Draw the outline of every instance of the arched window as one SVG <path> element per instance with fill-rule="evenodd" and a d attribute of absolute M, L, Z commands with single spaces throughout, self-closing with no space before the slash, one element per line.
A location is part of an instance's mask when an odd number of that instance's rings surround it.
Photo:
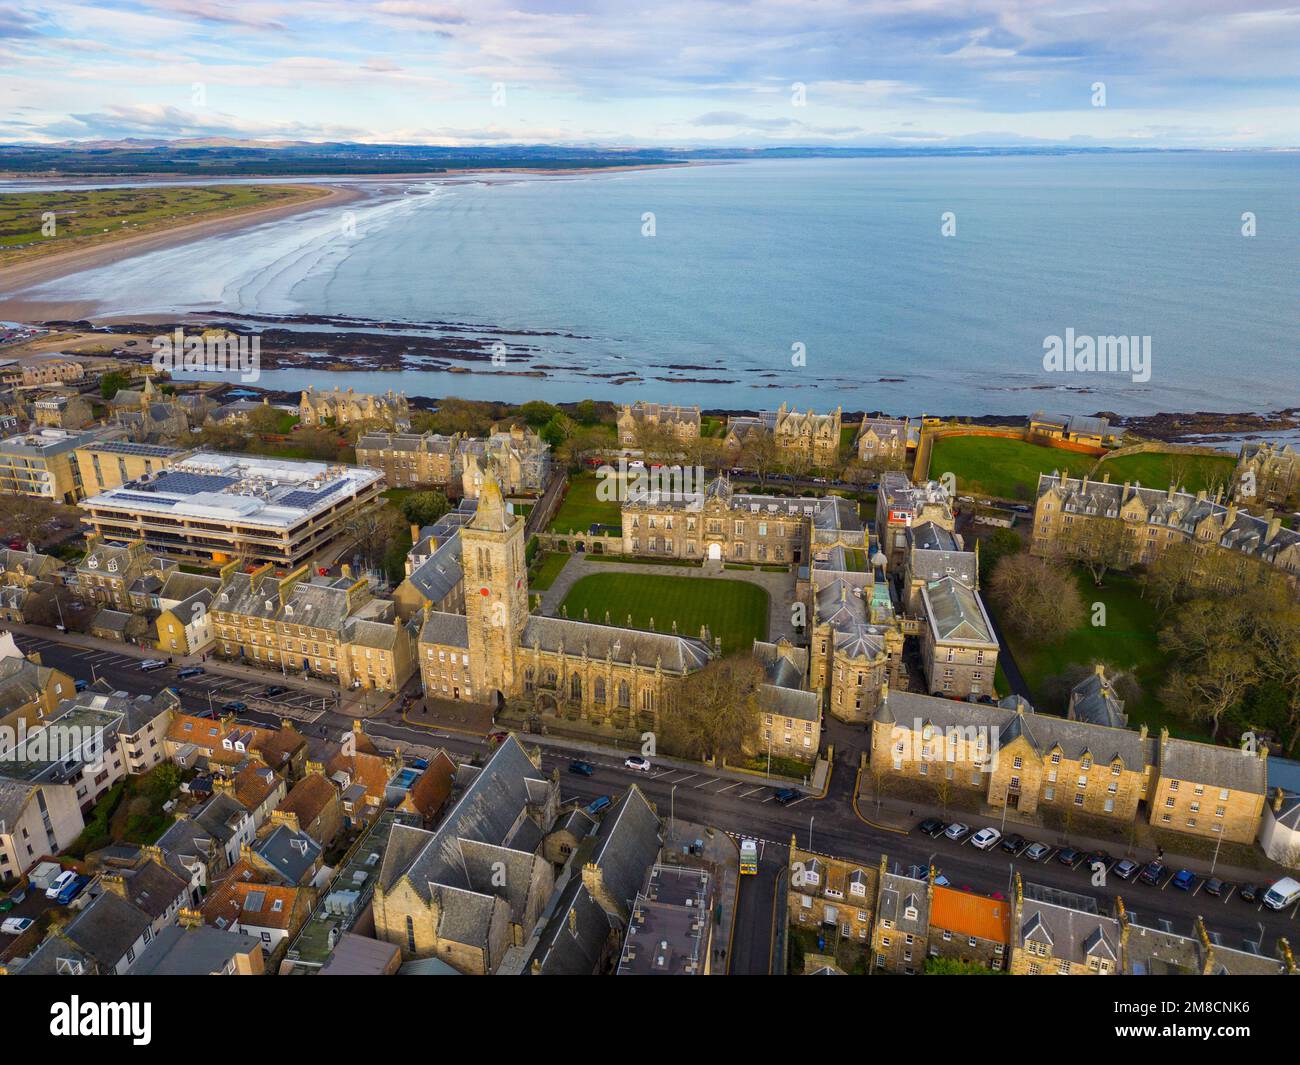
<path fill-rule="evenodd" d="M 654 709 L 654 694 L 652 690 L 647 689 L 642 692 L 642 710 L 650 711 Z"/>
<path fill-rule="evenodd" d="M 625 708 L 630 708 L 630 692 L 629 687 L 626 681 L 620 681 L 618 688 L 618 706 Z"/>
<path fill-rule="evenodd" d="M 595 704 L 604 706 L 606 695 L 604 678 L 597 677 L 594 682 L 594 700 Z"/>
<path fill-rule="evenodd" d="M 405 919 L 408 950 L 413 953 L 416 951 L 415 930 L 412 916 L 407 915 Z"/>
<path fill-rule="evenodd" d="M 544 686 L 551 690 L 555 690 L 557 686 L 557 672 L 553 669 L 548 669 L 545 674 Z"/>
<path fill-rule="evenodd" d="M 582 684 L 580 674 L 574 673 L 571 677 L 570 690 L 570 695 L 573 700 L 581 700 L 582 696 Z"/>

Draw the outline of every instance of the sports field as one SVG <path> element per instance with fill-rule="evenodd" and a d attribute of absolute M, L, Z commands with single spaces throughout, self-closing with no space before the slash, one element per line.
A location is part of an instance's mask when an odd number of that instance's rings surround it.
<path fill-rule="evenodd" d="M 1041 446 L 1010 438 L 975 436 L 949 436 L 934 439 L 928 476 L 940 480 L 946 472 L 956 477 L 956 487 L 959 494 L 978 494 L 1028 502 L 1034 499 L 1040 474 L 1059 470 L 1073 476 L 1083 476 L 1097 462 L 1096 457 L 1059 449 Z"/>
<path fill-rule="evenodd" d="M 1111 482 L 1139 482 L 1146 487 L 1165 489 L 1172 482 L 1193 493 L 1205 490 L 1212 495 L 1217 489 L 1229 487 L 1236 464 L 1235 457 L 1226 453 L 1221 456 L 1204 456 L 1156 452 L 1147 452 L 1122 456 L 1104 461 L 1097 470 L 1098 477 L 1109 472 Z"/>
<path fill-rule="evenodd" d="M 611 624 L 626 625 L 629 613 L 634 628 L 648 629 L 653 617 L 655 631 L 670 632 L 675 619 L 680 635 L 698 636 L 701 624 L 708 625 L 713 635 L 721 639 L 723 654 L 750 649 L 753 640 L 767 638 L 769 599 L 766 590 L 748 582 L 720 579 L 612 572 L 587 575 L 574 584 L 562 604 L 570 619 L 582 620 L 584 607 L 588 612 L 588 620 L 602 623 L 607 609 Z"/>

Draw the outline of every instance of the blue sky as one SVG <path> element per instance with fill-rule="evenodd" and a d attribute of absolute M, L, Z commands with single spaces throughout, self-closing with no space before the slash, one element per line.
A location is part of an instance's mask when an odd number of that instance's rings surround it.
<path fill-rule="evenodd" d="M 112 2 L 0 1 L 0 141 L 50 142 L 135 137 L 218 137 L 452 144 L 756 145 L 809 144 L 865 146 L 1058 143 L 1171 147 L 1295 147 L 1300 137 L 1300 0 L 1143 0 L 1107 5 L 1088 0 L 833 0 L 537 2 L 377 0 L 143 0 Z M 1105 106 L 1094 106 L 1096 83 L 1104 84 Z"/>

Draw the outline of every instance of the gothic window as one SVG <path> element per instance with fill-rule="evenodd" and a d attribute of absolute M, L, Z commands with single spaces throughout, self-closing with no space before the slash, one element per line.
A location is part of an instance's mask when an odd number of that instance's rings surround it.
<path fill-rule="evenodd" d="M 416 946 L 414 924 L 412 916 L 407 915 L 405 919 L 408 950 L 414 953 L 416 950 Z"/>
<path fill-rule="evenodd" d="M 530 667 L 525 670 L 524 683 L 525 692 L 526 691 L 532 692 L 534 685 L 534 670 Z"/>
<path fill-rule="evenodd" d="M 557 685 L 557 672 L 553 669 L 547 669 L 544 675 L 544 687 L 555 691 Z"/>
<path fill-rule="evenodd" d="M 580 674 L 575 673 L 571 676 L 570 691 L 571 698 L 575 700 L 580 700 L 582 696 L 582 686 Z"/>
<path fill-rule="evenodd" d="M 597 677 L 594 683 L 594 702 L 598 705 L 604 705 L 605 701 L 605 679 Z"/>
<path fill-rule="evenodd" d="M 651 711 L 654 709 L 654 692 L 648 689 L 642 692 L 642 710 Z"/>
<path fill-rule="evenodd" d="M 620 681 L 618 687 L 618 705 L 623 708 L 630 708 L 630 692 L 629 687 L 626 681 Z"/>

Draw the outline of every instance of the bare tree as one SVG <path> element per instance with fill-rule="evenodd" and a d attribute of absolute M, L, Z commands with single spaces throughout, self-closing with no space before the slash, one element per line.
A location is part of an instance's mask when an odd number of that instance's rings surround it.
<path fill-rule="evenodd" d="M 1067 570 L 1035 556 L 1020 554 L 1005 557 L 996 565 L 989 582 L 989 592 L 998 609 L 1003 626 L 1026 640 L 1037 643 L 1053 643 L 1083 623 L 1085 616 L 1084 603 L 1073 575 Z"/>
<path fill-rule="evenodd" d="M 704 760 L 711 758 L 736 756 L 747 750 L 757 734 L 760 718 L 759 689 L 764 680 L 763 667 L 748 653 L 740 652 L 714 661 L 685 681 L 661 714 L 662 741 L 666 749 L 682 757 Z"/>

